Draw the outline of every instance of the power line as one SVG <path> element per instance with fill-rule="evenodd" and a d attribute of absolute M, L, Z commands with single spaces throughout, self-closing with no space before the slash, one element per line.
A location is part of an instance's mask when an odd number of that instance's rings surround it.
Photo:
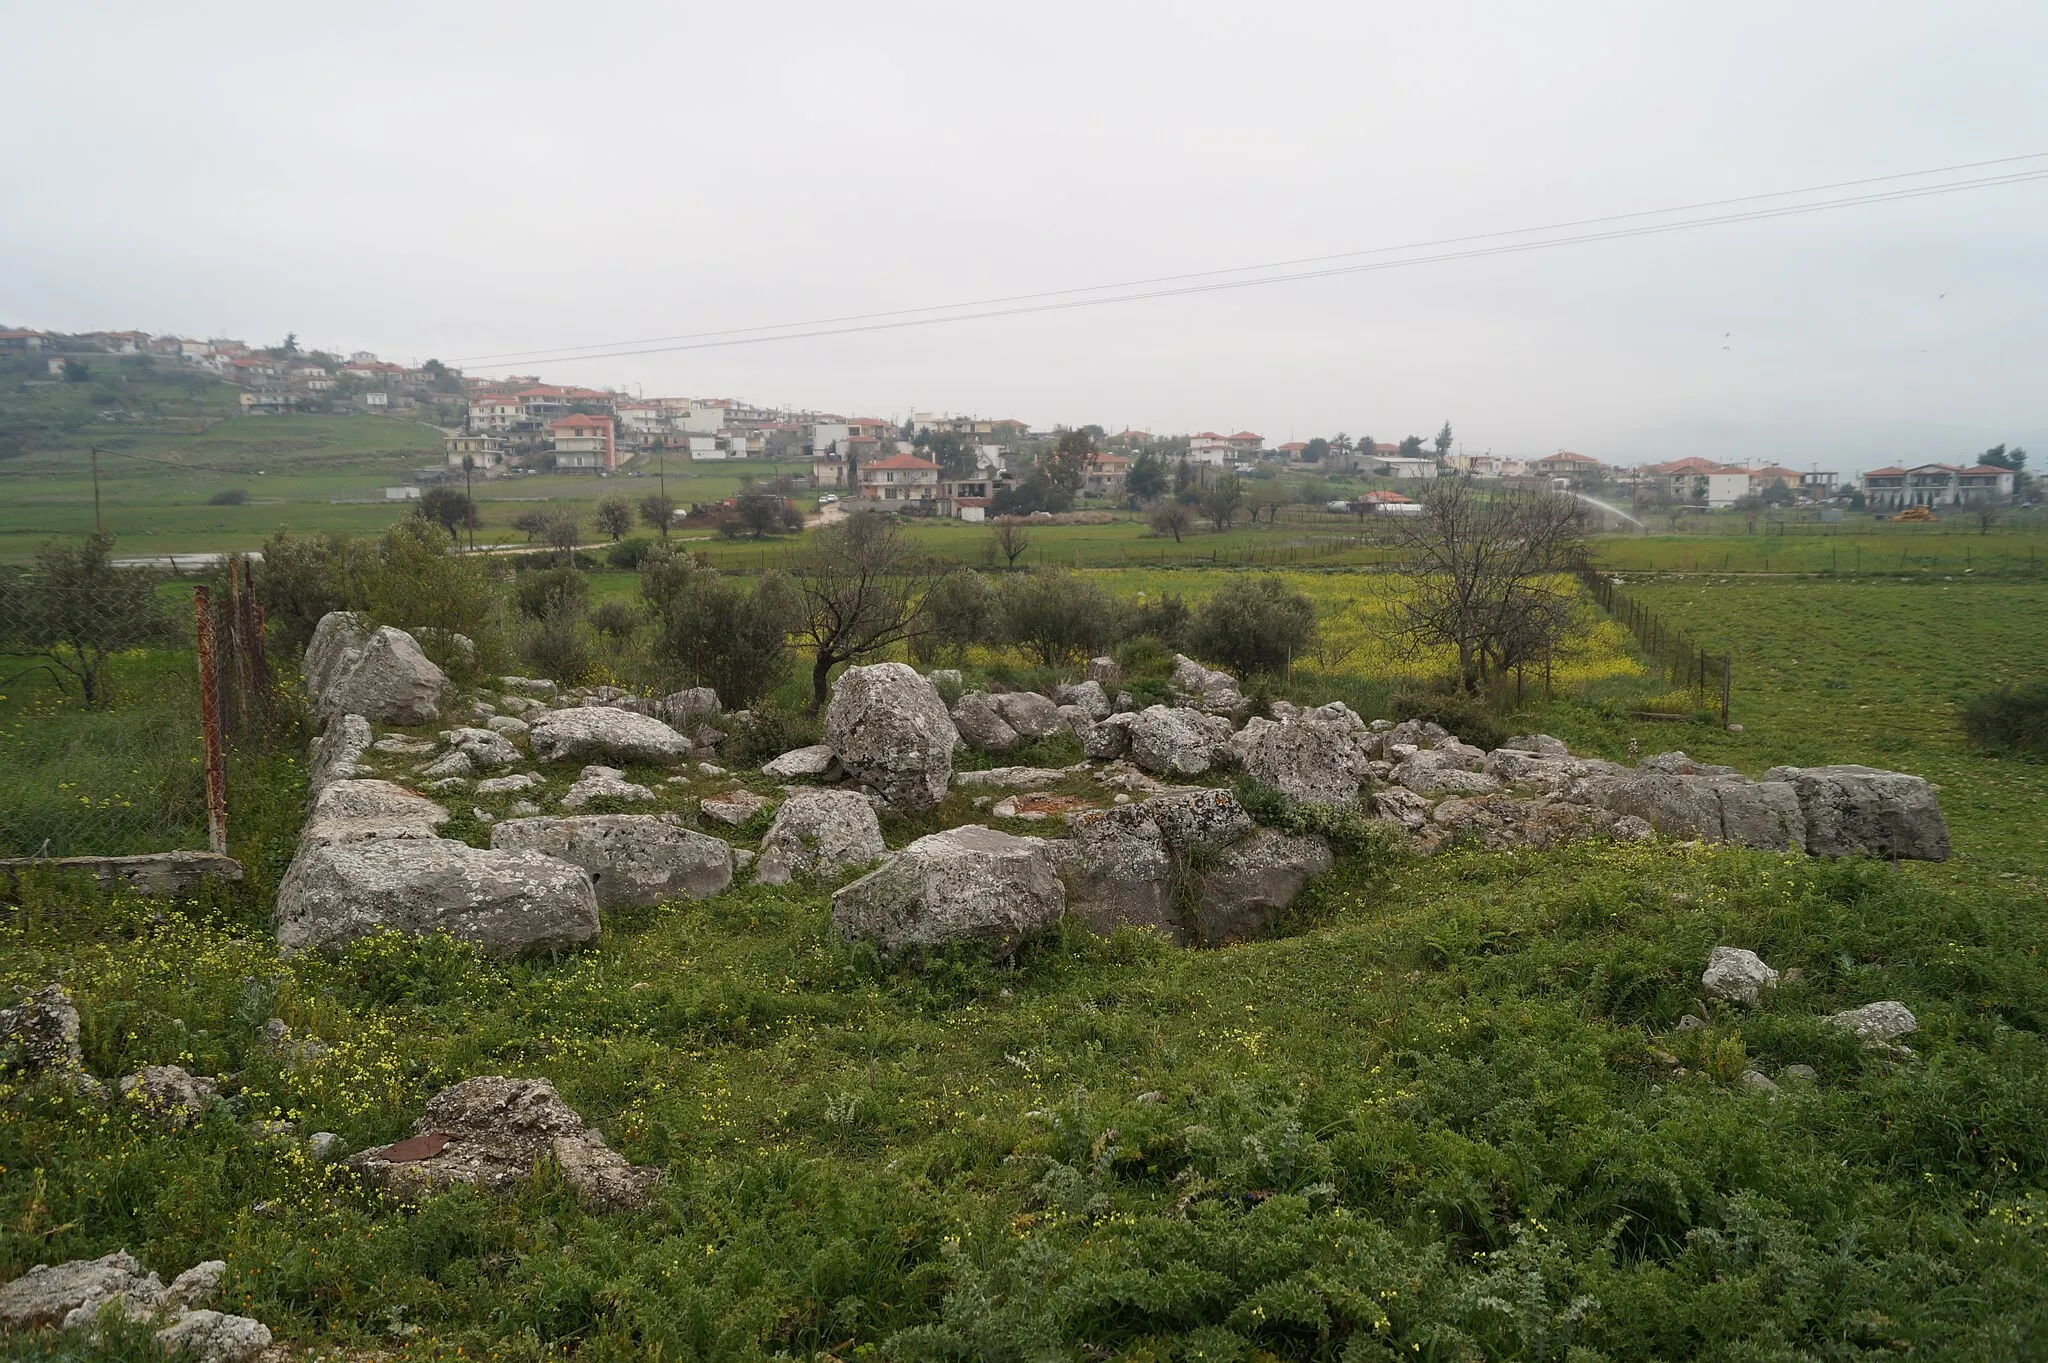
<path fill-rule="evenodd" d="M 1014 296 L 1017 300 L 1056 299 L 1003 308 L 959 303 L 949 312 L 937 307 L 858 315 L 842 319 L 852 325 L 834 325 L 831 318 L 812 324 L 785 324 L 784 328 L 758 327 L 695 334 L 656 344 L 620 342 L 629 349 L 570 348 L 557 352 L 521 352 L 523 362 L 564 363 L 577 360 L 617 358 L 891 330 L 1067 310 L 1316 279 L 1624 239 L 1920 198 L 2048 179 L 2048 168 L 1792 205 L 1519 242 L 1236 280 L 1217 280 L 1213 276 L 1271 267 L 1242 267 L 1160 279 L 1210 278 L 1211 282 L 1089 298 L 1066 297 L 1093 290 L 1077 289 Z M 1525 229 L 1520 232 L 1447 239 L 1444 244 L 1519 235 L 1548 229 Z M 1402 246 L 1306 260 L 1334 260 L 1415 248 Z M 1813 191 L 1788 191 L 1722 202 L 1732 203 Z M 1653 214 L 1631 214 L 1584 221 L 1597 224 Z M 916 316 L 928 312 L 943 312 L 938 316 Z M 2005 162 L 2037 158 L 2005 158 Z"/>
<path fill-rule="evenodd" d="M 973 300 L 958 303 L 845 315 L 782 324 L 742 327 L 547 349 L 457 357 L 456 363 L 569 356 L 578 352 L 696 340 L 805 327 L 814 327 L 1036 300 L 1283 268 L 1406 251 L 1419 250 L 1687 212 L 1830 191 L 2048 158 L 2048 151 L 1710 201 L 1521 228 L 1255 264 Z"/>

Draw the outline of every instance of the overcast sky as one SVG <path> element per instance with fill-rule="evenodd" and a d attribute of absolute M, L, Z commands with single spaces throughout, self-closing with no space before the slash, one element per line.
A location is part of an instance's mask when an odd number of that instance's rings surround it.
<path fill-rule="evenodd" d="M 1409 243 L 2048 151 L 2048 6 L 2035 3 L 1553 4 L 938 3 L 114 5 L 0 5 L 0 79 L 16 117 L 0 162 L 0 324 L 221 334 L 448 359 L 857 314 Z M 1274 442 L 1343 430 L 1387 440 L 1452 422 L 1465 449 L 1527 454 L 1570 448 L 1616 462 L 1694 454 L 1847 469 L 2021 441 L 2048 453 L 2048 181 L 1766 222 L 1073 311 L 733 348 L 531 366 L 554 380 L 890 416 L 923 409 L 1168 431 L 1254 428 Z"/>

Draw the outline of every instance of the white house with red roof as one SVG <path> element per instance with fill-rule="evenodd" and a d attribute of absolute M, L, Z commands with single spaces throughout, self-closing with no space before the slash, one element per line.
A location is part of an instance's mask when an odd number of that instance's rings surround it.
<path fill-rule="evenodd" d="M 1965 466 L 1931 463 L 1908 468 L 1892 466 L 1866 472 L 1862 477 L 1867 502 L 1874 508 L 1901 508 L 1918 504 L 1930 507 L 1976 504 L 2003 501 L 2013 494 L 2015 478 L 2012 470 L 1990 465 Z"/>
<path fill-rule="evenodd" d="M 566 471 L 610 472 L 616 468 L 616 452 L 612 417 L 577 413 L 548 423 L 556 469 Z"/>
<path fill-rule="evenodd" d="M 898 453 L 861 462 L 858 466 L 858 500 L 887 510 L 916 511 L 932 514 L 938 510 L 940 465 L 911 454 Z"/>
<path fill-rule="evenodd" d="M 1211 431 L 1197 432 L 1189 438 L 1188 458 L 1192 463 L 1218 466 L 1225 466 L 1233 462 L 1237 452 L 1231 437 Z"/>
<path fill-rule="evenodd" d="M 1528 461 L 1529 472 L 1537 476 L 1588 479 L 1597 478 L 1606 472 L 1606 466 L 1596 458 L 1569 451 L 1560 451 L 1555 454 Z"/>

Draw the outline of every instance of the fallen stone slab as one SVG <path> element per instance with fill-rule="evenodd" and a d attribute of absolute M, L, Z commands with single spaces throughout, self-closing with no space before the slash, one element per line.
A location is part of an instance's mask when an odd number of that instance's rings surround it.
<path fill-rule="evenodd" d="M 551 1162 L 586 1207 L 603 1212 L 643 1207 L 661 1171 L 631 1164 L 606 1145 L 603 1135 L 586 1124 L 547 1080 L 487 1076 L 468 1079 L 443 1090 L 429 1100 L 409 1139 L 361 1151 L 344 1161 L 346 1167 L 394 1196 L 413 1201 L 465 1183 L 497 1194 L 511 1191 L 531 1177 L 536 1168 Z"/>
<path fill-rule="evenodd" d="M 438 829 L 450 816 L 445 808 L 394 783 L 378 779 L 349 779 L 332 782 L 316 795 L 309 817 L 301 832 L 301 845 L 346 843 L 375 839 L 425 839 L 438 837 Z"/>
<path fill-rule="evenodd" d="M 542 779 L 534 773 L 515 773 L 507 776 L 489 778 L 478 781 L 475 790 L 478 795 L 485 795 L 512 793 L 533 788 L 543 784 Z"/>
<path fill-rule="evenodd" d="M 177 896 L 192 892 L 208 881 L 240 882 L 244 872 L 239 862 L 223 854 L 191 851 L 168 852 L 106 857 L 0 858 L 0 878 L 12 887 L 21 873 L 90 874 L 101 887 L 125 886 L 147 896 Z"/>
<path fill-rule="evenodd" d="M 742 789 L 737 789 L 718 796 L 705 798 L 699 802 L 699 815 L 730 826 L 740 826 L 774 803 L 768 797 Z"/>
<path fill-rule="evenodd" d="M 691 740 L 657 719 L 613 706 L 598 704 L 585 707 L 549 711 L 532 719 L 528 744 L 536 757 L 551 761 L 588 761 L 600 759 L 670 766 L 690 758 L 693 748 Z"/>
<path fill-rule="evenodd" d="M 1209 669 L 1183 654 L 1175 654 L 1170 682 L 1172 689 L 1192 707 L 1211 713 L 1228 713 L 1242 708 L 1244 702 L 1236 679 L 1226 672 Z"/>
<path fill-rule="evenodd" d="M 892 809 L 916 811 L 942 802 L 951 786 L 952 754 L 961 739 L 943 701 L 931 683 L 905 664 L 887 662 L 845 669 L 834 684 L 826 713 L 826 739 L 851 777 L 876 793 Z"/>
<path fill-rule="evenodd" d="M 1132 730 L 1140 718 L 1133 711 L 1112 715 L 1083 729 L 1076 730 L 1086 756 L 1092 759 L 1113 760 L 1122 758 L 1130 751 Z"/>
<path fill-rule="evenodd" d="M 657 713 L 680 731 L 693 726 L 698 722 L 720 714 L 723 709 L 715 688 L 700 686 L 679 691 L 663 698 L 656 706 Z"/>
<path fill-rule="evenodd" d="M 579 778 L 565 793 L 560 802 L 564 809 L 576 809 L 599 799 L 639 802 L 654 800 L 654 792 L 646 786 L 626 780 L 622 771 L 607 766 L 592 765 L 582 768 Z"/>
<path fill-rule="evenodd" d="M 1054 699 L 1059 707 L 1076 706 L 1082 709 L 1091 720 L 1106 719 L 1113 711 L 1113 705 L 1099 680 L 1092 678 L 1077 684 L 1063 684 L 1056 689 Z"/>
<path fill-rule="evenodd" d="M 886 848 L 873 805 L 857 791 L 806 788 L 793 791 L 777 810 L 763 841 L 753 877 L 757 884 L 785 885 L 798 875 L 826 879 L 869 864 L 885 854 Z"/>
<path fill-rule="evenodd" d="M 721 892 L 730 885 L 733 871 L 730 847 L 720 839 L 685 828 L 674 815 L 619 815 L 511 819 L 492 826 L 491 848 L 539 852 L 582 868 L 589 874 L 600 908 L 646 906 L 678 899 L 697 899 Z"/>
<path fill-rule="evenodd" d="M 1052 784 L 1064 778 L 1066 772 L 1056 769 L 1027 766 L 1008 766 L 975 771 L 958 771 L 953 776 L 953 786 L 964 789 L 983 788 L 1028 789 Z"/>
<path fill-rule="evenodd" d="M 287 953 L 334 948 L 382 928 L 423 935 L 442 931 L 504 957 L 562 948 L 593 939 L 600 930 L 598 906 L 589 876 L 580 868 L 536 852 L 483 850 L 450 840 L 411 837 L 304 843 L 280 884 L 276 909 L 278 945 Z"/>
<path fill-rule="evenodd" d="M 771 760 L 760 768 L 763 774 L 778 780 L 812 779 L 829 780 L 836 779 L 841 773 L 841 764 L 835 751 L 828 744 L 816 744 L 788 751 Z"/>
<path fill-rule="evenodd" d="M 492 728 L 461 727 L 442 732 L 440 736 L 443 742 L 466 754 L 477 769 L 488 770 L 516 764 L 522 755 L 505 735 Z M 523 731 L 529 727 L 515 720 Z"/>
<path fill-rule="evenodd" d="M 1089 807 L 1089 802 L 1081 797 L 1037 792 L 1025 792 L 1009 796 L 995 803 L 989 812 L 993 817 L 1009 819 L 1040 820 L 1056 816 L 1063 816 Z"/>
<path fill-rule="evenodd" d="M 964 941 L 981 942 L 1005 952 L 1056 923 L 1065 909 L 1064 891 L 1044 841 L 969 824 L 917 839 L 882 867 L 838 890 L 832 897 L 833 926 L 846 938 L 871 941 L 886 952 Z"/>
<path fill-rule="evenodd" d="M 1440 753 L 1434 750 L 1419 750 L 1400 759 L 1394 770 L 1393 781 L 1422 796 L 1453 794 L 1474 795 L 1497 793 L 1501 788 L 1501 781 L 1482 772 L 1468 769 L 1466 757 L 1456 753 Z"/>
<path fill-rule="evenodd" d="M 1807 852 L 1819 856 L 1865 855 L 1901 859 L 1946 860 L 1950 853 L 1949 835 L 1934 788 L 1920 777 L 1855 765 L 1838 765 L 1808 768 L 1776 767 L 1765 773 L 1764 781 L 1790 784 L 1805 823 Z"/>

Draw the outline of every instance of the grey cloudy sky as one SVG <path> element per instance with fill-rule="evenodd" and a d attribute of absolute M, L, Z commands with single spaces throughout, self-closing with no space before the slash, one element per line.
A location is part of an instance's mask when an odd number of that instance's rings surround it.
<path fill-rule="evenodd" d="M 109 5 L 0 6 L 0 79 L 17 117 L 0 164 L 0 321 L 65 329 L 132 326 L 450 358 L 859 313 L 1412 242 L 2048 150 L 2048 7 L 2035 3 L 1398 4 L 589 4 Z M 1963 454 L 2003 439 L 2048 448 L 2047 181 L 1777 221 L 1070 312 L 719 350 L 537 366 L 552 379 L 887 415 L 929 409 L 1166 430 L 1254 428 L 1275 441 L 1343 430 L 1390 439 L 1452 421 L 1467 448 L 1526 453 L 1572 448 L 1614 461 L 1695 453 L 1830 467 Z"/>

